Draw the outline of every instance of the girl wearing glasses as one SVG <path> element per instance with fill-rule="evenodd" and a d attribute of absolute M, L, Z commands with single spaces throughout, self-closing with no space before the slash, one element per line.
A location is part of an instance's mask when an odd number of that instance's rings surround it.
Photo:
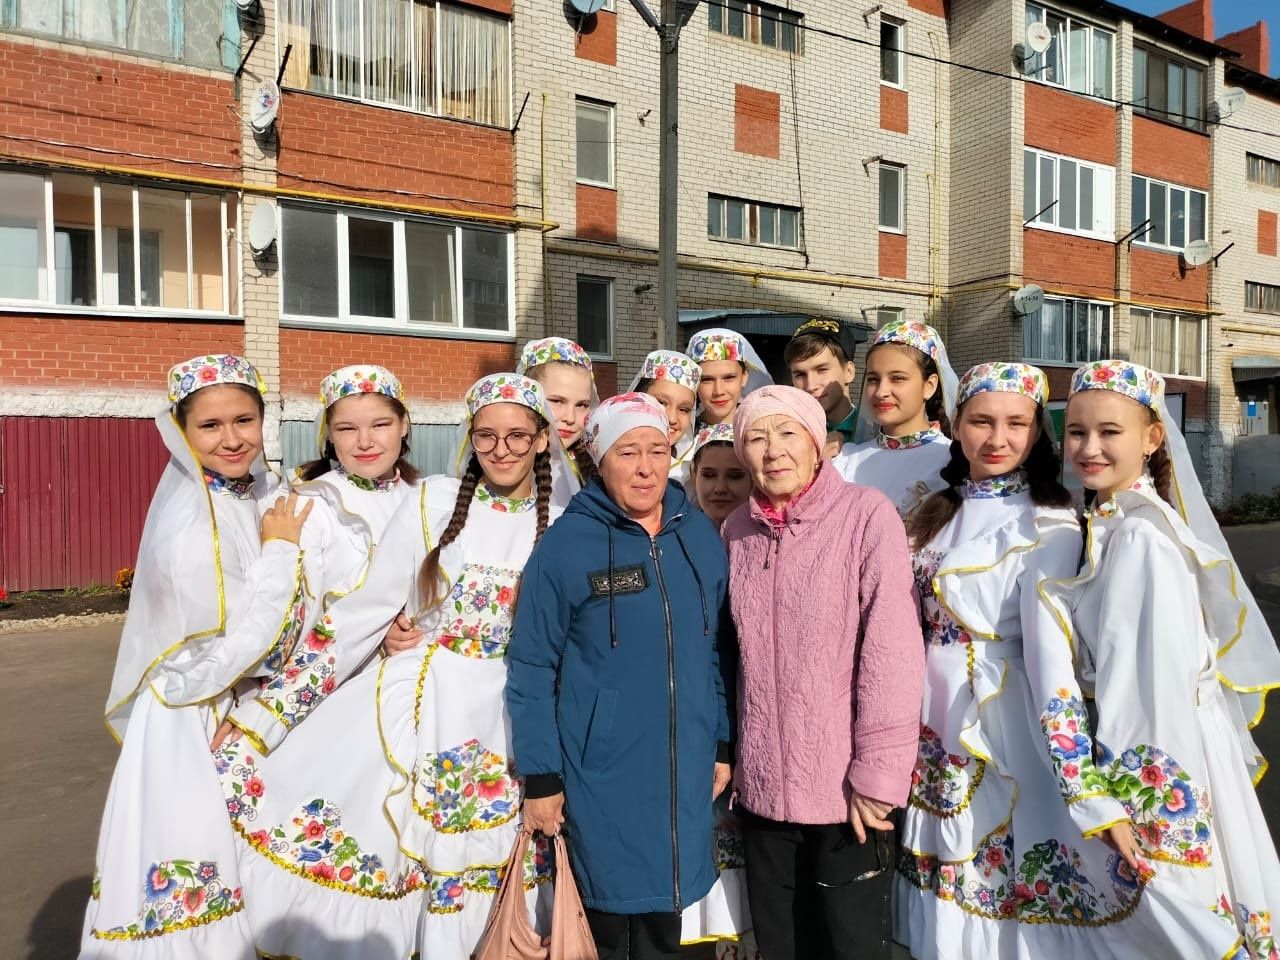
<path fill-rule="evenodd" d="M 533 545 L 560 511 L 551 504 L 552 460 L 564 452 L 548 435 L 553 418 L 539 384 L 515 373 L 486 376 L 468 390 L 457 450 L 460 478 L 430 477 L 391 519 L 362 588 L 336 603 L 303 642 L 313 648 L 374 649 L 401 608 L 425 635 L 416 645 L 393 653 L 337 690 L 306 727 L 272 751 L 248 736 L 229 741 L 218 754 L 232 823 L 245 841 L 242 858 L 249 918 L 259 952 L 323 959 L 422 956 L 467 960 L 480 937 L 506 856 L 520 827 L 521 783 L 513 774 L 504 700 L 505 654 L 520 574 Z M 550 867 L 540 846 L 525 864 L 531 907 Z M 329 695 L 324 686 L 307 694 L 312 700 Z"/>

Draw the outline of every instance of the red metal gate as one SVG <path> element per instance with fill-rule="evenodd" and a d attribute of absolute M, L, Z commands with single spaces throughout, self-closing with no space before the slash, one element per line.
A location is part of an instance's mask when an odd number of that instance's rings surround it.
<path fill-rule="evenodd" d="M 152 419 L 0 417 L 0 584 L 9 590 L 51 589 L 112 583 L 117 570 L 133 565 L 150 498 L 168 457 Z"/>

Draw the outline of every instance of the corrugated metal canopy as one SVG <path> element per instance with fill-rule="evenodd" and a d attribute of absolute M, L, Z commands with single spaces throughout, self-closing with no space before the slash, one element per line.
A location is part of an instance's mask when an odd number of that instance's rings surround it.
<path fill-rule="evenodd" d="M 790 337 L 799 325 L 812 318 L 810 314 L 778 312 L 760 309 L 723 309 L 679 310 L 678 321 L 681 326 L 708 326 L 710 322 L 745 335 Z M 851 333 L 855 342 L 862 343 L 869 339 L 873 331 L 870 326 L 832 317 Z"/>
<path fill-rule="evenodd" d="M 1280 376 L 1280 356 L 1256 356 L 1254 357 L 1237 357 L 1232 360 L 1232 371 L 1234 380 L 1238 382 L 1266 379 Z"/>

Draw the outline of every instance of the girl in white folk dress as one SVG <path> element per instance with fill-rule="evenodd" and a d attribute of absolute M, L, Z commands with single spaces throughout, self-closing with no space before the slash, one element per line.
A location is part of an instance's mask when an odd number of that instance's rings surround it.
<path fill-rule="evenodd" d="M 874 427 L 875 437 L 862 443 L 846 443 L 832 462 L 847 481 L 876 488 L 887 495 L 904 518 L 930 494 L 946 486 L 939 473 L 950 460 L 950 418 L 954 416 L 957 381 L 940 335 L 932 327 L 917 321 L 898 321 L 881 327 L 867 353 L 859 425 Z"/>
<path fill-rule="evenodd" d="M 1050 753 L 1066 795 L 1107 795 L 1118 807 L 1120 838 L 1151 864 L 1156 874 L 1148 889 L 1173 888 L 1200 913 L 1221 916 L 1231 948 L 1211 955 L 1276 960 L 1280 954 L 1272 927 L 1272 912 L 1280 907 L 1280 864 L 1251 781 L 1265 768 L 1248 730 L 1261 720 L 1266 692 L 1280 685 L 1280 654 L 1207 506 L 1178 427 L 1166 414 L 1163 378 L 1144 367 L 1121 360 L 1104 360 L 1081 367 L 1074 376 L 1066 416 L 1065 454 L 1089 493 L 1086 558 L 1080 575 L 1045 585 L 1045 598 L 1061 612 L 1059 644 L 1071 650 L 1084 691 L 1097 704 L 1093 750 L 1061 721 L 1082 711 L 1079 701 L 1065 696 L 1051 701 L 1042 717 Z M 1208 956 L 1188 948 L 1176 955 Z"/>
<path fill-rule="evenodd" d="M 688 484 L 692 459 L 694 433 L 693 426 L 701 373 L 700 365 L 684 353 L 658 349 L 648 354 L 627 392 L 646 393 L 660 402 L 667 414 L 672 458 L 668 476 L 684 485 Z"/>
<path fill-rule="evenodd" d="M 564 454 L 549 436 L 550 415 L 540 385 L 525 377 L 505 372 L 483 378 L 466 393 L 467 417 L 460 429 L 461 479 L 430 476 L 389 521 L 363 586 L 334 604 L 304 642 L 319 649 L 373 650 L 398 612 L 405 608 L 424 639 L 342 684 L 311 717 L 268 756 L 244 737 L 227 741 L 219 757 L 232 823 L 244 839 L 241 857 L 250 920 L 259 951 L 311 960 L 402 960 L 416 950 L 433 960 L 465 960 L 477 944 L 520 822 L 520 784 L 509 764 L 509 724 L 504 700 L 505 652 L 520 573 L 537 538 L 560 511 L 551 505 L 552 456 Z M 551 867 L 540 844 L 524 865 L 531 913 Z"/>
<path fill-rule="evenodd" d="M 901 832 L 902 851 L 895 900 L 895 934 L 919 960 L 1041 960 L 1223 957 L 1236 939 L 1208 912 L 1149 879 L 1150 868 L 1125 845 L 1124 810 L 1115 799 L 1056 777 L 1048 750 L 1066 743 L 1083 752 L 1090 742 L 1070 649 L 1038 588 L 1047 579 L 1069 577 L 1077 570 L 1082 547 L 1079 524 L 1062 485 L 1045 410 L 1049 386 L 1042 370 L 1023 364 L 991 363 L 970 369 L 960 381 L 952 460 L 942 474 L 951 487 L 933 496 L 907 518 L 928 651 L 919 756 Z"/>
<path fill-rule="evenodd" d="M 109 729 L 123 742 L 103 816 L 92 897 L 85 918 L 80 956 L 229 960 L 255 957 L 248 934 L 236 849 L 209 748 L 215 732 L 238 696 L 256 689 L 255 677 L 272 674 L 288 656 L 306 615 L 302 586 L 303 557 L 298 545 L 309 504 L 295 514 L 296 497 L 276 499 L 260 521 L 260 505 L 274 493 L 261 458 L 264 384 L 255 369 L 240 356 L 210 354 L 176 365 L 168 375 L 170 405 L 156 420 L 170 457 L 148 512 L 106 714 Z"/>

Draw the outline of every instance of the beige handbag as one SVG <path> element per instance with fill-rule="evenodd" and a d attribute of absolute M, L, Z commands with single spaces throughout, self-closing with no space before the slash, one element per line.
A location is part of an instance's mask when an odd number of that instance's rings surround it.
<path fill-rule="evenodd" d="M 540 938 L 529 922 L 523 881 L 525 857 L 531 834 L 521 829 L 514 844 L 486 926 L 476 950 L 472 954 L 472 960 L 598 960 L 598 955 L 572 872 L 563 835 L 554 836 L 556 869 L 551 934 L 547 939 Z"/>

